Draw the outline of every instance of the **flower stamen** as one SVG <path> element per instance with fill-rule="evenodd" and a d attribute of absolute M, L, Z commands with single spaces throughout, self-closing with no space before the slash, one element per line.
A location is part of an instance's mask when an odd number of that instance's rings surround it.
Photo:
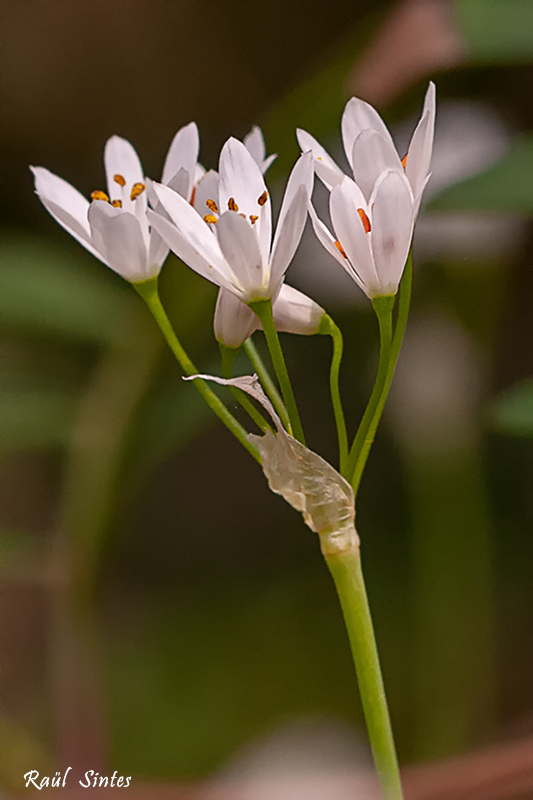
<path fill-rule="evenodd" d="M 239 208 L 233 197 L 230 197 L 227 204 L 230 211 L 238 212 Z"/>
<path fill-rule="evenodd" d="M 203 218 L 206 223 L 215 224 L 219 221 L 218 220 L 217 217 L 211 214 L 206 214 Z"/>
<path fill-rule="evenodd" d="M 217 213 L 219 212 L 218 206 L 215 200 L 211 199 L 207 199 L 206 201 L 206 205 L 212 212 Z"/>
<path fill-rule="evenodd" d="M 120 174 L 114 174 L 113 179 L 116 183 L 122 187 L 126 186 L 126 181 L 124 177 Z"/>
<path fill-rule="evenodd" d="M 146 188 L 145 184 L 138 182 L 140 183 L 135 183 L 132 188 L 130 198 L 132 201 L 134 200 L 144 192 Z"/>
<path fill-rule="evenodd" d="M 116 200 L 111 201 L 111 205 L 114 207 L 118 208 L 122 208 L 122 200 L 118 199 L 114 199 Z"/>
<path fill-rule="evenodd" d="M 256 215 L 250 215 L 250 220 L 252 225 L 254 225 L 257 220 L 258 220 L 258 216 Z"/>
<path fill-rule="evenodd" d="M 260 196 L 257 201 L 260 206 L 264 206 L 268 199 L 268 192 L 265 190 Z"/>
<path fill-rule="evenodd" d="M 90 193 L 92 194 L 90 195 L 92 200 L 97 200 L 104 201 L 109 203 L 109 197 L 104 191 L 100 190 L 96 190 Z"/>
<path fill-rule="evenodd" d="M 364 227 L 365 233 L 369 233 L 371 230 L 371 224 L 369 219 L 364 209 L 361 208 L 357 209 L 357 210 Z"/>
<path fill-rule="evenodd" d="M 348 259 L 348 257 L 346 253 L 339 240 L 336 240 L 334 243 L 337 248 L 344 258 Z"/>
<path fill-rule="evenodd" d="M 404 169 L 406 168 L 408 155 L 407 153 L 401 160 L 402 165 Z"/>

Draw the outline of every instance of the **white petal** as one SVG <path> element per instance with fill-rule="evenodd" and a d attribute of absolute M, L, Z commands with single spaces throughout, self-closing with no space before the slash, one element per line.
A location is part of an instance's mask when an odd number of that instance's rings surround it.
<path fill-rule="evenodd" d="M 254 225 L 260 242 L 263 265 L 266 269 L 269 257 L 271 240 L 271 201 L 260 169 L 242 142 L 230 137 L 221 151 L 219 170 L 220 177 L 219 190 L 219 199 L 220 213 L 227 211 L 233 200 L 237 205 L 239 213 L 243 213 L 248 218 L 255 216 L 259 217 Z M 259 198 L 263 198 L 266 191 L 266 202 L 259 204 Z"/>
<path fill-rule="evenodd" d="M 219 177 L 217 171 L 210 170 L 203 176 L 197 185 L 193 203 L 194 207 L 202 217 L 210 213 L 214 213 L 206 203 L 207 200 L 213 200 L 218 206 L 219 200 Z"/>
<path fill-rule="evenodd" d="M 279 331 L 305 335 L 312 335 L 317 333 L 322 319 L 325 313 L 319 305 L 309 297 L 290 286 L 283 284 L 279 293 L 273 304 L 273 315 L 276 327 Z"/>
<path fill-rule="evenodd" d="M 418 197 L 430 171 L 430 167 L 433 145 L 435 121 L 435 83 L 430 82 L 426 95 L 423 113 L 411 140 L 408 151 L 405 173 L 411 185 L 414 197 Z"/>
<path fill-rule="evenodd" d="M 269 297 L 268 290 L 268 275 L 264 273 L 258 239 L 250 223 L 236 212 L 228 211 L 221 215 L 218 222 L 217 229 L 218 241 L 225 258 L 244 290 L 244 300 L 249 301 Z"/>
<path fill-rule="evenodd" d="M 226 274 L 230 272 L 226 265 L 224 272 L 214 268 L 193 246 L 178 230 L 172 222 L 150 209 L 147 213 L 152 229 L 152 233 L 157 232 L 163 240 L 178 257 L 193 270 L 214 284 L 234 290 L 233 284 L 227 279 Z"/>
<path fill-rule="evenodd" d="M 218 294 L 214 318 L 214 327 L 215 339 L 230 348 L 239 348 L 259 326 L 259 320 L 247 305 L 239 300 L 233 292 L 221 288 Z"/>
<path fill-rule="evenodd" d="M 278 157 L 276 152 L 276 154 L 272 154 L 266 157 L 263 161 L 260 168 L 262 172 L 264 175 L 271 165 L 276 159 Z"/>
<path fill-rule="evenodd" d="M 172 190 L 180 195 L 187 200 L 189 199 L 190 174 L 186 169 L 180 168 L 172 178 L 166 183 Z"/>
<path fill-rule="evenodd" d="M 90 203 L 71 184 L 42 167 L 31 167 L 35 180 L 35 191 L 49 212 L 57 222 L 90 252 L 101 260 L 105 260 L 91 242 L 91 232 L 87 216 Z"/>
<path fill-rule="evenodd" d="M 280 227 L 283 225 L 284 219 L 300 187 L 303 186 L 309 201 L 313 190 L 314 179 L 313 158 L 312 153 L 308 152 L 300 156 L 295 164 L 290 174 L 285 191 L 277 223 L 277 230 L 274 242 L 274 248 L 279 234 Z"/>
<path fill-rule="evenodd" d="M 196 123 L 192 122 L 179 130 L 174 137 L 168 151 L 165 162 L 162 175 L 162 183 L 168 185 L 181 168 L 187 173 L 188 177 L 187 189 L 184 195 L 189 201 L 192 190 L 199 151 L 199 135 Z"/>
<path fill-rule="evenodd" d="M 130 200 L 131 191 L 134 184 L 145 182 L 143 169 L 135 148 L 126 140 L 118 136 L 112 136 L 106 143 L 104 151 L 104 160 L 109 198 L 121 200 L 125 211 L 133 210 L 133 204 L 140 200 L 141 204 L 146 204 L 146 193 L 141 194 L 134 202 Z M 114 175 L 120 175 L 126 182 L 124 188 L 114 180 Z"/>
<path fill-rule="evenodd" d="M 352 157 L 354 142 L 358 135 L 364 130 L 370 128 L 379 132 L 394 145 L 392 138 L 385 124 L 378 113 L 371 105 L 360 99 L 353 97 L 348 102 L 343 113 L 341 125 L 343 142 L 346 156 L 353 169 Z"/>
<path fill-rule="evenodd" d="M 102 201 L 94 201 L 89 208 L 88 215 L 94 242 L 105 256 L 109 266 L 127 280 L 131 282 L 139 282 L 155 276 L 159 271 L 158 265 L 148 263 L 145 243 L 139 222 L 135 216 L 131 214 Z"/>
<path fill-rule="evenodd" d="M 191 249 L 201 258 L 201 262 L 211 268 L 209 272 L 213 270 L 226 278 L 230 277 L 231 273 L 219 247 L 216 235 L 202 218 L 185 199 L 167 187 L 154 182 L 153 187 L 163 207 L 169 216 L 180 235 L 180 240 L 188 243 L 186 250 L 187 254 L 180 252 L 176 248 L 177 239 L 171 242 L 167 235 L 168 227 L 159 225 L 153 214 L 149 213 L 149 220 L 159 232 L 172 250 L 192 268 L 196 271 L 200 271 L 197 266 L 198 261 L 190 264 L 189 253 Z M 210 275 L 209 279 L 216 283 L 219 279 Z M 201 272 L 207 277 L 207 273 Z"/>
<path fill-rule="evenodd" d="M 330 198 L 330 214 L 336 235 L 347 255 L 352 267 L 359 279 L 358 283 L 368 296 L 372 296 L 371 292 L 379 283 L 372 257 L 369 234 L 365 232 L 362 221 L 359 216 L 358 209 L 365 209 L 366 203 L 361 191 L 353 181 L 346 177 L 341 184 L 333 189 Z"/>
<path fill-rule="evenodd" d="M 158 231 L 152 229 L 150 233 L 150 239 L 148 255 L 148 265 L 156 265 L 161 268 L 169 253 L 169 248 L 165 241 L 162 238 Z"/>
<path fill-rule="evenodd" d="M 409 184 L 405 176 L 391 170 L 379 179 L 375 189 L 372 218 L 372 248 L 374 260 L 379 277 L 379 290 L 373 294 L 391 295 L 396 293 L 407 258 L 411 242 L 413 227 L 413 199 Z"/>
<path fill-rule="evenodd" d="M 320 242 L 330 255 L 336 260 L 348 271 L 352 278 L 354 277 L 351 266 L 345 257 L 344 258 L 335 244 L 335 238 L 331 233 L 327 227 L 317 215 L 315 210 L 310 202 L 308 208 L 309 213 L 315 233 Z"/>
<path fill-rule="evenodd" d="M 309 193 L 307 187 L 300 185 L 297 190 L 291 204 L 284 214 L 283 220 L 278 225 L 272 255 L 270 273 L 270 291 L 274 295 L 290 264 L 301 238 L 307 218 L 307 210 L 309 202 Z"/>
<path fill-rule="evenodd" d="M 257 164 L 261 166 L 266 154 L 266 148 L 263 135 L 260 126 L 255 125 L 247 135 L 243 138 L 243 143 Z"/>
<path fill-rule="evenodd" d="M 357 136 L 354 142 L 351 162 L 353 166 L 354 178 L 357 184 L 361 189 L 368 202 L 377 179 L 385 170 L 394 169 L 402 172 L 403 168 L 397 152 L 389 136 L 385 137 L 379 132 L 373 129 L 366 129 Z"/>
<path fill-rule="evenodd" d="M 314 165 L 316 173 L 328 189 L 340 182 L 345 175 L 342 171 L 323 147 L 308 133 L 302 129 L 297 129 L 297 138 L 303 153 L 311 151 L 314 159 Z"/>

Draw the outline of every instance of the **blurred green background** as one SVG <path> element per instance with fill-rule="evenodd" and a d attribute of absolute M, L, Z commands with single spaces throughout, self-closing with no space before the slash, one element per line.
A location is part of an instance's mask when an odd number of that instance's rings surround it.
<path fill-rule="evenodd" d="M 81 2 L 5 0 L 0 6 L 2 225 L 0 231 L 0 587 L 0 747 L 0 785 L 16 792 L 27 769 L 96 768 L 152 779 L 198 779 L 223 765 L 242 745 L 294 719 L 327 716 L 363 729 L 350 655 L 334 591 L 314 537 L 296 513 L 270 492 L 259 468 L 221 426 L 180 374 L 139 298 L 126 283 L 86 253 L 50 218 L 34 195 L 28 163 L 46 166 L 87 194 L 103 185 L 102 149 L 107 138 L 116 132 L 136 145 L 148 175 L 157 178 L 174 131 L 194 118 L 200 126 L 202 164 L 215 168 L 218 150 L 229 135 L 244 136 L 255 123 L 262 125 L 268 152 L 280 153 L 267 178 L 275 192 L 299 153 L 293 129 L 303 126 L 339 155 L 339 115 L 353 93 L 375 104 L 403 143 L 414 128 L 429 78 L 437 82 L 438 102 L 435 171 L 415 238 L 416 277 L 412 317 L 398 378 L 363 481 L 357 512 L 367 581 L 401 761 L 437 758 L 533 730 L 533 503 L 533 267 L 533 4 L 525 0 L 362 2 L 284 0 L 264 4 L 131 0 Z M 322 303 L 344 331 L 343 393 L 352 433 L 365 406 L 376 364 L 376 326 L 370 307 L 308 233 L 287 280 Z M 185 347 L 204 373 L 220 371 L 211 322 L 217 291 L 170 256 L 161 278 L 162 297 Z M 335 434 L 328 392 L 329 342 L 282 336 L 310 447 L 335 463 Z"/>

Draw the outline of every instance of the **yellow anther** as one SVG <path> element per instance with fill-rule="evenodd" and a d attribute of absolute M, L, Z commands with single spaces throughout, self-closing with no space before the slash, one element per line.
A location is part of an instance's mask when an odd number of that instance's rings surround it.
<path fill-rule="evenodd" d="M 233 197 L 230 197 L 227 204 L 230 211 L 238 212 L 239 208 Z"/>
<path fill-rule="evenodd" d="M 334 243 L 337 248 L 339 251 L 343 256 L 343 257 L 347 259 L 348 257 L 345 251 L 340 242 L 341 241 L 336 240 Z"/>
<path fill-rule="evenodd" d="M 318 156 L 317 155 L 317 160 L 320 161 L 322 161 L 322 157 Z"/>
<path fill-rule="evenodd" d="M 109 198 L 108 196 L 104 191 L 100 190 L 96 190 L 91 193 L 91 196 L 92 200 L 99 200 L 107 202 L 109 202 Z"/>
<path fill-rule="evenodd" d="M 113 176 L 113 180 L 122 187 L 126 186 L 126 181 L 124 177 L 120 174 L 116 174 Z"/>
<path fill-rule="evenodd" d="M 268 192 L 265 190 L 260 196 L 257 201 L 260 206 L 264 206 L 267 201 L 268 197 Z"/>
<path fill-rule="evenodd" d="M 122 202 L 120 199 L 116 199 L 112 201 L 111 204 L 113 207 L 122 208 Z"/>
<path fill-rule="evenodd" d="M 258 220 L 258 216 L 256 215 L 250 215 L 250 220 L 252 225 L 254 225 L 257 220 Z"/>
<path fill-rule="evenodd" d="M 404 168 L 405 170 L 407 163 L 408 154 L 406 154 L 401 160 L 402 165 Z"/>
<path fill-rule="evenodd" d="M 357 209 L 357 210 L 364 227 L 365 233 L 369 233 L 371 230 L 371 226 L 370 221 L 364 209 L 361 208 Z"/>
<path fill-rule="evenodd" d="M 132 188 L 130 198 L 132 201 L 134 200 L 144 192 L 146 188 L 145 184 L 138 182 L 140 183 L 135 183 Z"/>
<path fill-rule="evenodd" d="M 246 219 L 246 215 L 243 213 L 241 213 L 238 215 L 244 219 Z"/>
<path fill-rule="evenodd" d="M 209 209 L 215 213 L 218 213 L 219 209 L 217 203 L 212 199 L 207 199 L 206 201 L 206 205 Z"/>
<path fill-rule="evenodd" d="M 218 221 L 217 217 L 213 215 L 209 214 L 208 214 L 203 217 L 203 218 L 206 223 L 209 223 L 216 224 Z"/>

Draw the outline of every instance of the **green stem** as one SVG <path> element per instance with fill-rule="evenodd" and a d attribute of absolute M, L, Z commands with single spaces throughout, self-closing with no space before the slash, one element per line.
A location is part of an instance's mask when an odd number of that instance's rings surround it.
<path fill-rule="evenodd" d="M 331 335 L 333 344 L 333 353 L 330 374 L 330 390 L 337 432 L 339 448 L 339 471 L 346 478 L 348 463 L 348 438 L 345 419 L 341 400 L 339 384 L 339 377 L 340 367 L 343 351 L 343 339 L 341 331 L 330 316 L 325 314 L 320 324 L 319 333 Z"/>
<path fill-rule="evenodd" d="M 356 493 L 373 437 L 371 433 L 372 424 L 376 417 L 381 401 L 385 394 L 392 344 L 392 313 L 395 296 L 373 298 L 372 304 L 378 319 L 380 335 L 380 350 L 378 370 L 374 387 L 349 454 L 348 473 Z M 362 455 L 365 450 L 366 456 Z"/>
<path fill-rule="evenodd" d="M 157 277 L 146 281 L 132 284 L 146 303 L 174 355 L 187 376 L 197 375 L 198 371 L 179 342 L 161 302 L 158 291 L 158 284 Z M 216 395 L 202 379 L 197 378 L 193 381 L 196 388 L 214 412 L 251 455 L 261 464 L 261 459 L 257 449 L 247 438 L 247 433 Z"/>
<path fill-rule="evenodd" d="M 336 586 L 349 638 L 358 681 L 366 724 L 375 764 L 383 795 L 383 800 L 402 800 L 403 796 L 397 758 L 375 637 L 361 567 L 359 548 L 355 545 L 347 550 L 328 553 L 327 543 L 322 539 L 324 556 Z"/>
<path fill-rule="evenodd" d="M 285 428 L 290 430 L 290 423 L 287 411 L 280 395 L 254 343 L 251 337 L 244 343 L 244 348 L 255 371 L 256 372 L 265 391 L 272 403 Z"/>
<path fill-rule="evenodd" d="M 230 388 L 233 395 L 247 413 L 263 432 L 267 430 L 274 431 L 268 423 L 243 391 L 232 385 Z M 219 342 L 222 360 L 222 377 L 228 379 L 232 379 L 232 369 L 233 363 L 240 348 L 231 348 Z"/>
<path fill-rule="evenodd" d="M 356 494 L 385 404 L 394 375 L 406 328 L 410 308 L 413 268 L 412 255 L 410 252 L 400 286 L 398 310 L 394 335 L 391 342 L 392 310 L 393 298 L 374 298 L 373 305 L 379 321 L 381 343 L 379 368 L 375 386 L 350 452 L 348 468 L 348 473 L 353 475 L 351 481 Z M 392 302 L 390 311 L 387 306 Z"/>
<path fill-rule="evenodd" d="M 297 440 L 305 445 L 305 439 L 292 387 L 273 317 L 271 299 L 251 302 L 249 305 L 261 322 L 276 374 L 278 378 L 293 434 Z"/>

